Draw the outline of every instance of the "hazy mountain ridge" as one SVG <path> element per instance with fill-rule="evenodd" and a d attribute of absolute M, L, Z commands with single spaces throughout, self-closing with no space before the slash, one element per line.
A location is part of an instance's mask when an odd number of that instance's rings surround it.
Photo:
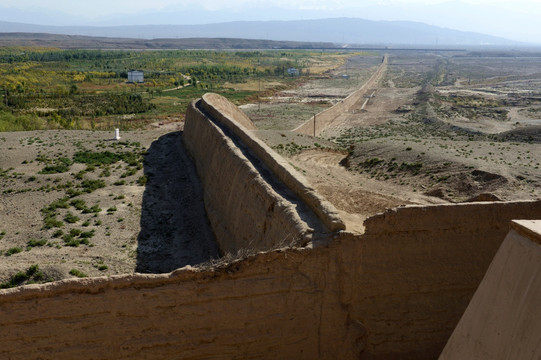
<path fill-rule="evenodd" d="M 119 26 L 53 26 L 6 22 L 0 22 L 0 32 L 50 33 L 55 34 L 123 38 L 155 39 L 164 38 L 221 38 L 258 39 L 284 41 L 319 42 L 326 42 L 357 45 L 367 44 L 378 45 L 429 45 L 433 46 L 448 45 L 466 45 L 475 46 L 479 45 L 510 46 L 521 44 L 514 41 L 483 34 L 448 29 L 416 22 L 394 21 L 375 21 L 352 18 L 335 18 L 329 19 L 281 21 L 240 21 L 199 25 L 141 25 Z"/>
<path fill-rule="evenodd" d="M 14 32 L 12 33 L 0 33 L 0 46 L 31 46 L 52 47 L 64 49 L 130 49 L 153 50 L 180 49 L 308 49 L 337 48 L 339 47 L 331 43 L 317 43 L 303 42 L 224 38 L 193 38 L 171 39 L 145 39 L 123 38 L 97 37 L 74 35 L 66 35 L 39 33 L 24 33 Z"/>

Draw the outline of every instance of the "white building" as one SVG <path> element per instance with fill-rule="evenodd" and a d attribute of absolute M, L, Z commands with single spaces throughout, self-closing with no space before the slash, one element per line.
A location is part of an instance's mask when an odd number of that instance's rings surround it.
<path fill-rule="evenodd" d="M 288 68 L 287 71 L 290 76 L 299 76 L 300 74 L 299 70 L 296 68 Z"/>
<path fill-rule="evenodd" d="M 128 82 L 135 83 L 143 83 L 144 81 L 144 76 L 143 71 L 142 71 L 133 70 L 128 72 Z"/>

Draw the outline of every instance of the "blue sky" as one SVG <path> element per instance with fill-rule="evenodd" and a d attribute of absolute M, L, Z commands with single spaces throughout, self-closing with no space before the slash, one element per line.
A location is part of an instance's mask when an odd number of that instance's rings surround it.
<path fill-rule="evenodd" d="M 499 36 L 518 41 L 541 43 L 541 0 L 345 0 L 196 0 L 98 0 L 86 1 L 64 0 L 0 0 L 0 20 L 7 21 L 37 23 L 48 25 L 123 25 L 148 23 L 153 24 L 187 24 L 247 20 L 285 20 L 332 17 L 355 17 L 373 20 L 402 20 L 423 22 L 432 25 Z"/>

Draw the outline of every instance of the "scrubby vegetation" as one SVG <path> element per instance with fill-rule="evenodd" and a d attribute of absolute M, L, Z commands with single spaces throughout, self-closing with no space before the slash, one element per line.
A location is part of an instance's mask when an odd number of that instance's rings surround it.
<path fill-rule="evenodd" d="M 235 52 L 198 50 L 137 51 L 65 50 L 47 48 L 14 48 L 0 48 L 0 131 L 11 131 L 58 128 L 69 129 L 100 129 L 118 127 L 123 129 L 138 128 L 155 119 L 184 114 L 186 106 L 191 100 L 210 90 L 220 93 L 237 103 L 252 99 L 257 94 L 257 90 L 237 90 L 232 84 L 245 82 L 255 79 L 269 82 L 279 80 L 282 88 L 294 84 L 301 78 L 287 77 L 287 69 L 294 66 L 305 76 L 310 76 L 310 65 L 322 59 L 335 61 L 349 55 L 345 53 L 324 54 L 307 51 L 241 51 Z M 127 83 L 128 71 L 138 69 L 144 72 L 145 82 L 141 84 Z"/>
<path fill-rule="evenodd" d="M 20 271 L 15 274 L 7 281 L 0 284 L 0 289 L 12 288 L 18 286 L 25 284 L 41 283 L 50 281 L 46 276 L 40 269 L 38 265 L 32 265 L 25 271 Z"/>

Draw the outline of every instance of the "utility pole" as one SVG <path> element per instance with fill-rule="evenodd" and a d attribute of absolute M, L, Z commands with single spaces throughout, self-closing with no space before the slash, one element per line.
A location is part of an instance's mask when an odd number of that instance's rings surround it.
<path fill-rule="evenodd" d="M 313 123 L 314 124 L 313 131 L 313 136 L 316 137 L 316 114 L 314 114 L 314 118 Z"/>

